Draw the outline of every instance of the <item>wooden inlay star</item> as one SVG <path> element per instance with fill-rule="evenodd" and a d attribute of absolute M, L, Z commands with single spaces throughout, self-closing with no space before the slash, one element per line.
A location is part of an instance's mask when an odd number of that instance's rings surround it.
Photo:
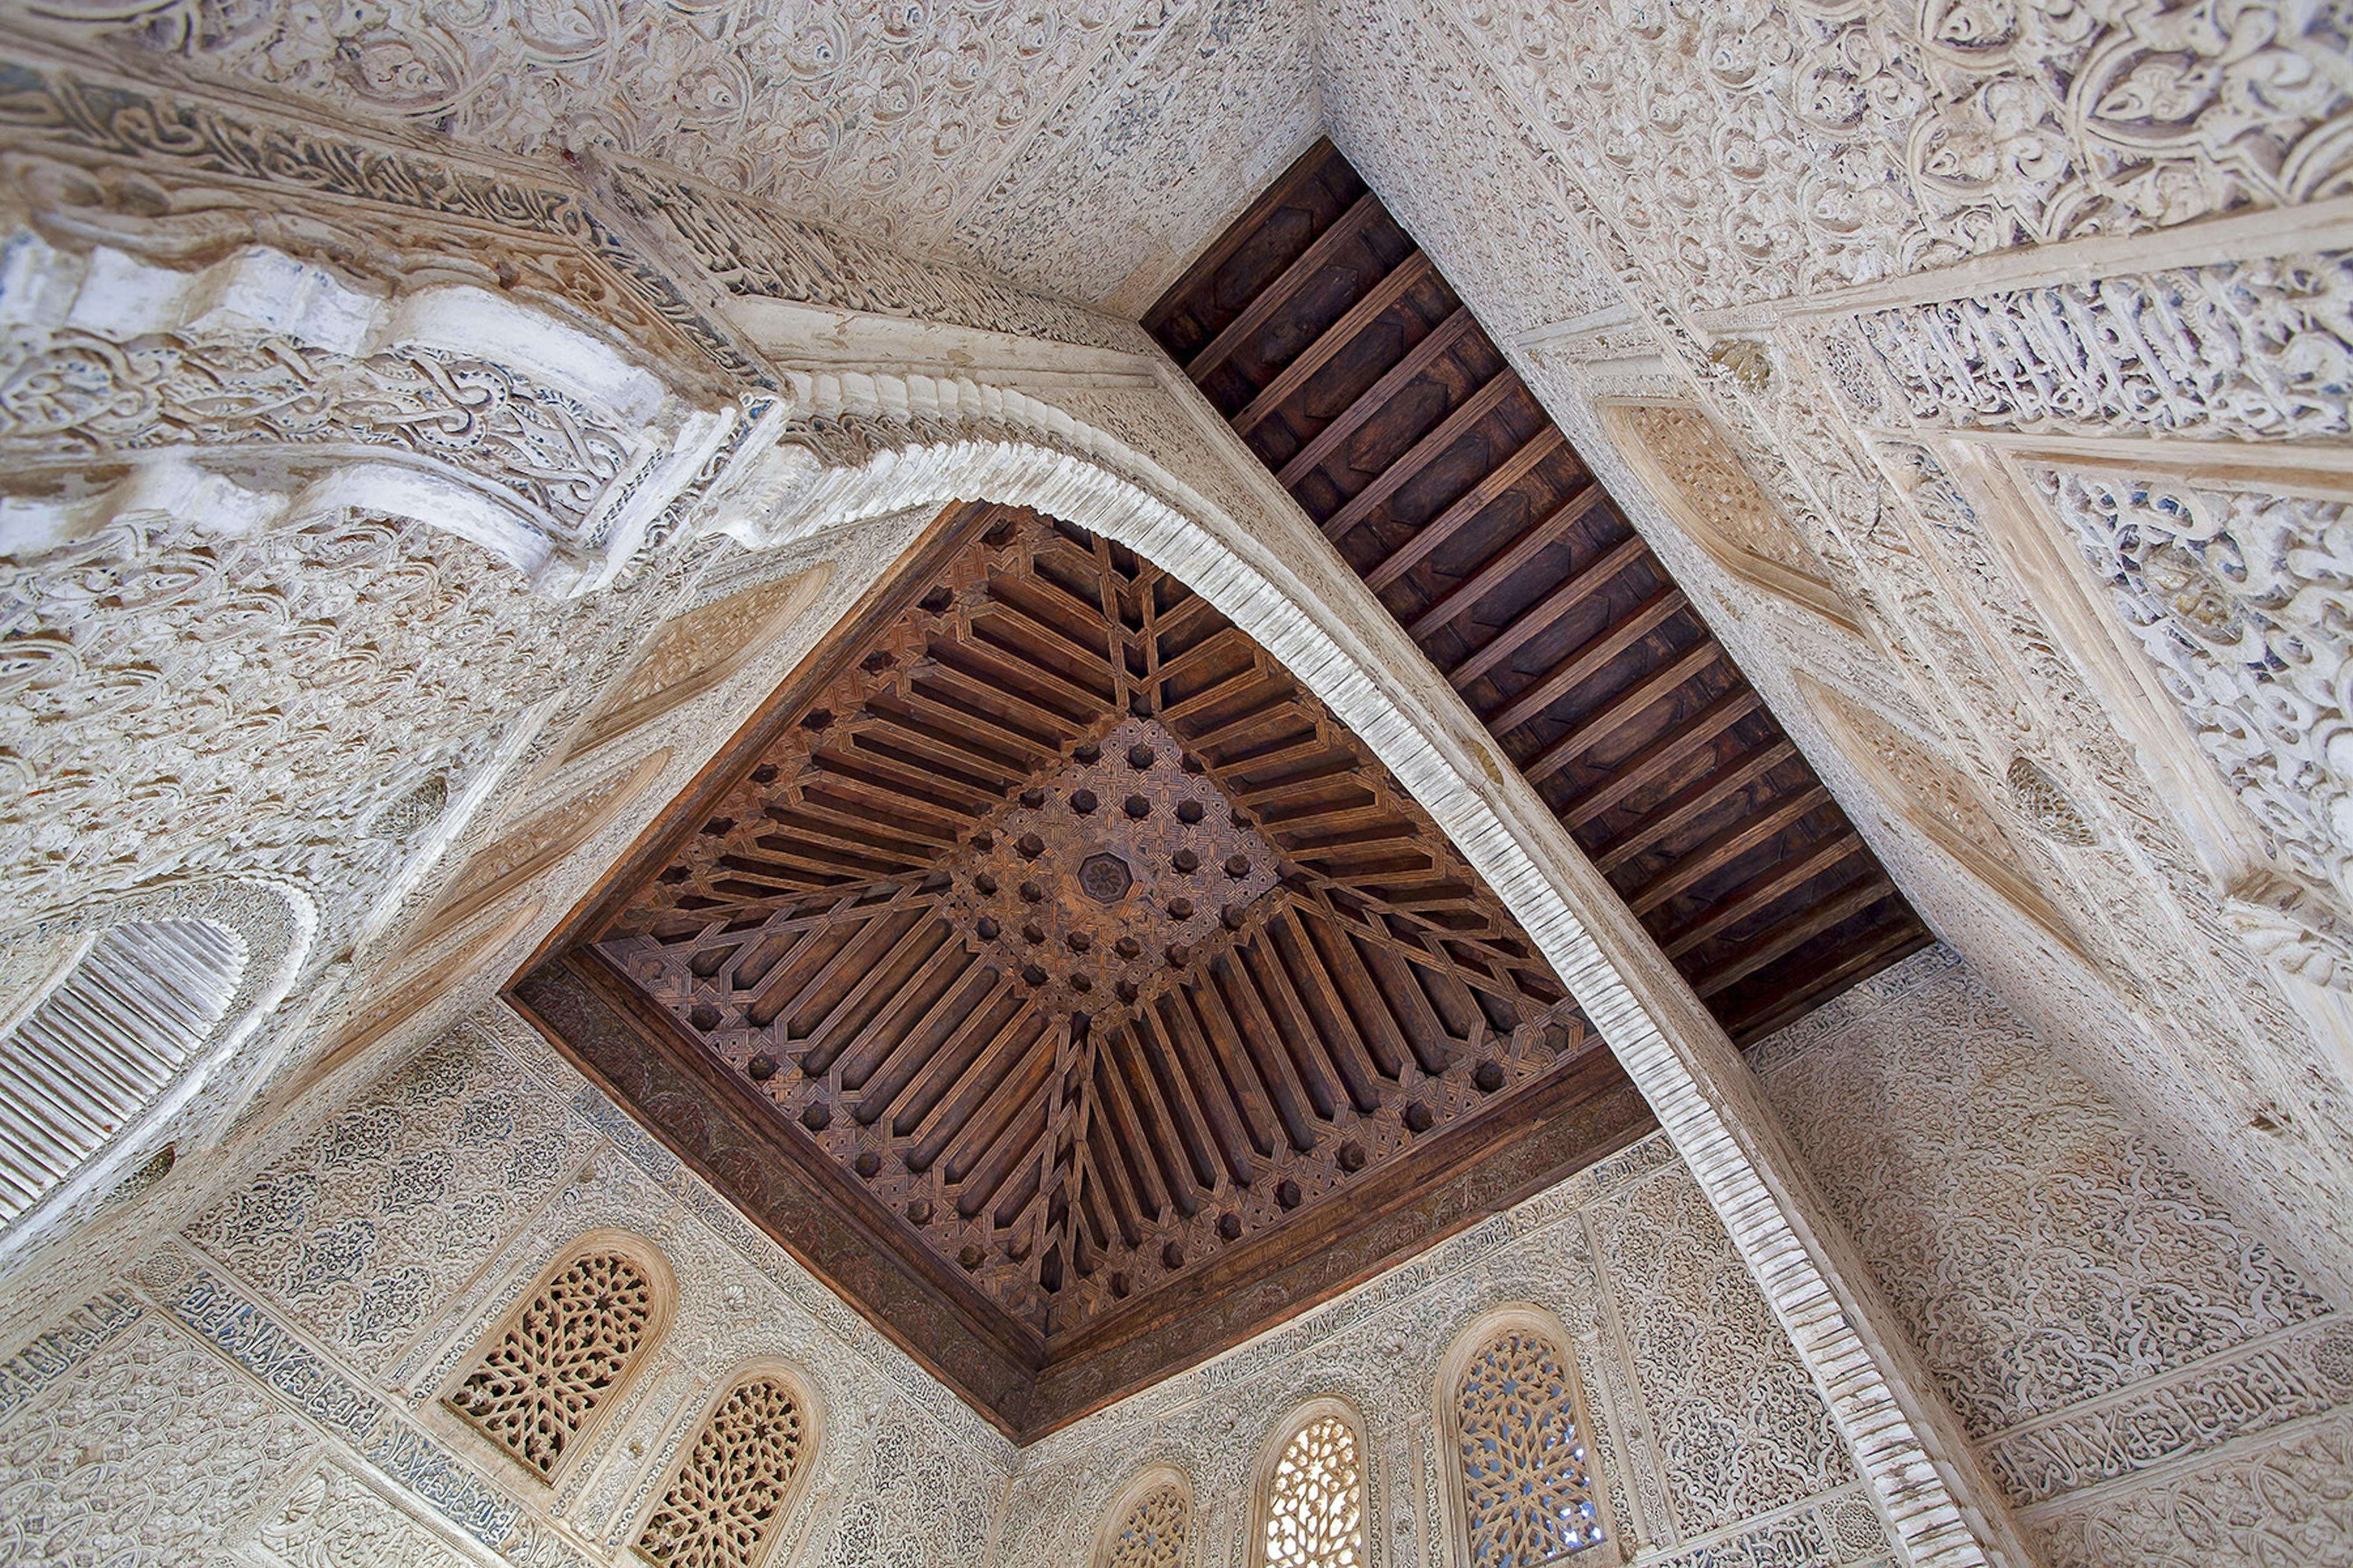
<path fill-rule="evenodd" d="M 1163 725 L 1132 717 L 1077 751 L 1070 762 L 1018 791 L 1006 809 L 969 835 L 965 855 L 948 864 L 960 925 L 976 951 L 997 963 L 1048 1007 L 1087 1015 L 1124 1011 L 1174 984 L 1208 944 L 1244 927 L 1251 908 L 1279 879 L 1276 852 Z"/>

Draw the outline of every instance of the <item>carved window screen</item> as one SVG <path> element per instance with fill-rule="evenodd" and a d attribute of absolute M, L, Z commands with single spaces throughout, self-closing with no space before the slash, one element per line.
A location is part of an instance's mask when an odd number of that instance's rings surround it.
<path fill-rule="evenodd" d="M 618 1251 L 588 1250 L 553 1269 L 444 1403 L 538 1476 L 550 1479 L 565 1455 L 575 1448 L 593 1415 L 614 1395 L 651 1337 L 657 1309 L 655 1279 L 639 1262 Z"/>
<path fill-rule="evenodd" d="M 714 1409 L 684 1455 L 670 1487 L 642 1529 L 635 1546 L 639 1555 L 666 1568 L 756 1568 L 771 1542 L 808 1448 L 807 1419 L 802 1403 L 785 1382 L 762 1375 L 740 1383 Z"/>
<path fill-rule="evenodd" d="M 1363 1519 L 1363 1468 L 1358 1439 L 1351 1424 L 1335 1415 L 1322 1415 L 1305 1423 L 1285 1446 L 1269 1479 L 1259 1568 L 1364 1568 L 1366 1558 Z"/>
<path fill-rule="evenodd" d="M 1183 1489 L 1175 1484 L 1161 1484 L 1134 1498 L 1102 1557 L 1100 1568 L 1178 1568 L 1184 1560 L 1190 1522 L 1190 1503 Z"/>
<path fill-rule="evenodd" d="M 1455 1391 L 1454 1436 L 1462 1480 L 1463 1524 L 1470 1563 L 1475 1568 L 1533 1568 L 1558 1562 L 1605 1539 L 1573 1384 L 1564 1352 L 1548 1336 L 1515 1327 L 1493 1337 L 1473 1355 Z"/>

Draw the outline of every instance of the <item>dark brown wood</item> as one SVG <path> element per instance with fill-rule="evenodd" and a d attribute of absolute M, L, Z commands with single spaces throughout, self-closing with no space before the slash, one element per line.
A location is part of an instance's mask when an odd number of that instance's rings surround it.
<path fill-rule="evenodd" d="M 1419 527 L 1409 541 L 1364 574 L 1367 584 L 1377 592 L 1395 581 L 1456 534 L 1490 504 L 1524 479 L 1533 468 L 1566 444 L 1557 429 L 1548 424 L 1498 467 L 1489 472 L 1440 515 Z"/>
<path fill-rule="evenodd" d="M 1740 933 L 1740 974 L 1708 993 L 1721 1020 L 1754 1025 L 1760 994 L 1783 1012 L 1823 993 L 1802 976 L 1845 973 L 1842 953 L 1869 953 L 1859 973 L 1899 951 L 1888 931 L 1917 923 L 1895 891 L 1817 930 L 1798 891 L 1844 875 L 1853 887 L 1883 875 L 1760 700 L 1574 453 L 1439 279 L 1396 282 L 1384 293 L 1360 292 L 1336 326 L 1328 287 L 1308 306 L 1293 269 L 1313 236 L 1344 212 L 1360 216 L 1365 187 L 1335 152 L 1321 148 L 1311 179 L 1293 170 L 1282 202 L 1261 205 L 1209 249 L 1217 267 L 1188 274 L 1145 321 L 1177 356 L 1241 320 L 1257 341 L 1305 342 L 1309 347 L 1280 369 L 1234 353 L 1204 385 L 1287 487 L 1488 726 L 1661 942 L 1683 961 L 1724 973 L 1726 937 Z M 1351 394 L 1336 416 L 1312 400 L 1324 368 L 1345 364 Z M 1335 837 L 1302 853 L 1375 864 L 1385 850 L 1371 840 L 1348 850 Z M 1270 739 L 1253 719 L 1227 705 L 1219 737 Z M 1345 466 L 1369 451 L 1398 454 L 1365 482 Z M 1336 810 L 1318 818 L 1328 837 L 1366 825 Z M 1437 329 L 1416 334 L 1412 317 L 1451 309 Z M 1366 229 L 1395 247 L 1397 233 L 1366 217 Z M 1452 497 L 1429 514 L 1431 491 Z"/>
<path fill-rule="evenodd" d="M 1721 649 L 1710 639 L 1702 639 L 1669 663 L 1626 687 L 1523 764 L 1523 771 L 1532 783 L 1538 783 L 1599 746 L 1603 745 L 1667 696 L 1690 682 L 1698 673 L 1720 662 Z"/>
<path fill-rule="evenodd" d="M 1852 984 L 1915 952 L 1936 939 L 1915 920 L 1907 917 L 1898 923 L 1873 930 L 1862 940 L 1841 950 L 1824 965 L 1799 967 L 1757 1002 L 1743 1009 L 1725 1026 L 1736 1043 L 1746 1045 L 1767 1037 L 1791 1023 Z"/>
<path fill-rule="evenodd" d="M 1713 901 L 1703 916 L 1662 939 L 1662 947 L 1670 959 L 1677 958 L 1743 921 L 1829 870 L 1861 849 L 1861 841 L 1849 828 L 1816 840 L 1800 857 L 1778 861 L 1736 889 Z"/>
<path fill-rule="evenodd" d="M 1448 622 L 1466 613 L 1529 564 L 1539 552 L 1558 542 L 1609 499 L 1599 484 L 1588 480 L 1567 500 L 1451 587 L 1406 624 L 1409 636 L 1418 640 Z"/>
<path fill-rule="evenodd" d="M 1729 826 L 1676 860 L 1660 875 L 1641 883 L 1628 901 L 1639 915 L 1659 908 L 1775 836 L 1795 826 L 1800 817 L 1831 805 L 1827 788 L 1817 783 L 1795 794 L 1776 800 L 1768 810 Z"/>
<path fill-rule="evenodd" d="M 1612 769 L 1600 785 L 1577 797 L 1562 814 L 1564 822 L 1575 831 L 1587 830 L 1629 799 L 1657 782 L 1658 778 L 1691 755 L 1715 743 L 1722 734 L 1762 707 L 1762 698 L 1744 684 L 1718 697 L 1683 724 Z"/>
<path fill-rule="evenodd" d="M 1450 681 L 1459 689 L 1465 688 L 1539 636 L 1553 628 L 1582 604 L 1604 589 L 1630 568 L 1649 559 L 1647 549 L 1640 537 L 1630 535 L 1598 559 L 1575 573 L 1532 606 L 1527 607 L 1449 671 Z"/>
<path fill-rule="evenodd" d="M 1361 237 L 1368 225 L 1384 215 L 1378 199 L 1368 193 L 1354 204 L 1204 348 L 1185 365 L 1187 376 L 1198 381 L 1205 378 L 1225 362 L 1249 337 L 1271 321 L 1316 273 L 1335 260 L 1345 246 Z"/>
<path fill-rule="evenodd" d="M 1375 321 L 1398 303 L 1407 291 L 1433 274 L 1435 268 L 1425 255 L 1417 249 L 1385 275 L 1369 291 L 1277 374 L 1231 421 L 1236 432 L 1245 437 L 1278 406 L 1299 390 Z M 1429 335 L 1447 334 L 1430 346 L 1430 354 L 1442 351 L 1461 328 L 1442 323 Z M 1468 315 L 1461 317 L 1462 325 L 1468 325 Z"/>
<path fill-rule="evenodd" d="M 1345 164 L 1327 138 L 1320 138 L 1233 222 L 1232 226 L 1203 252 L 1143 321 L 1146 329 L 1156 336 L 1165 333 L 1168 314 L 1175 306 L 1213 287 L 1216 276 L 1274 215 L 1298 198 L 1304 188 L 1326 176 L 1327 171 Z"/>
<path fill-rule="evenodd" d="M 1667 585 L 1646 598 L 1630 614 L 1536 678 L 1526 689 L 1487 717 L 1488 727 L 1500 736 L 1559 700 L 1687 606 L 1688 600 L 1680 587 Z M 1459 672 L 1449 679 L 1460 681 Z"/>
<path fill-rule="evenodd" d="M 1356 1235 L 1372 1220 L 1516 1146 L 1547 1118 L 1625 1086 L 1556 974 L 1427 816 L 1283 668 L 1174 579 L 1102 540 L 1034 514 L 977 506 L 947 526 L 962 544 L 898 587 L 896 609 L 830 647 L 725 790 L 699 796 L 671 850 L 565 962 L 638 1021 L 637 1047 L 598 1037 L 615 1084 L 628 1049 L 692 1079 L 760 1129 L 846 1231 L 865 1233 L 957 1307 L 956 1332 L 988 1341 L 1032 1372 L 1083 1353 L 1123 1378 L 1138 1363 L 1107 1350 L 1175 1323 L 1240 1323 L 1216 1279 L 1271 1310 L 1250 1281 L 1332 1247 L 1369 1266 Z M 742 1173 L 709 1165 L 733 1195 L 747 1191 Z M 683 1140 L 714 1123 L 700 1112 L 672 1129 Z M 644 1106 L 650 1124 L 683 1112 Z"/>
<path fill-rule="evenodd" d="M 1332 457 L 1347 438 L 1394 402 L 1397 393 L 1421 374 L 1441 354 L 1476 331 L 1476 323 L 1465 308 L 1457 307 L 1454 312 L 1423 336 L 1405 356 L 1307 441 L 1277 472 L 1278 480 L 1289 489 Z"/>
<path fill-rule="evenodd" d="M 1740 790 L 1757 782 L 1768 771 L 1797 755 L 1794 743 L 1784 738 L 1741 757 L 1736 763 L 1711 773 L 1653 809 L 1595 859 L 1597 868 L 1608 873 L 1664 840 Z"/>
<path fill-rule="evenodd" d="M 1321 524 L 1326 537 L 1338 541 L 1363 521 L 1431 461 L 1462 437 L 1521 388 L 1516 374 L 1506 368 L 1486 381 Z"/>
<path fill-rule="evenodd" d="M 1893 883 L 1883 874 L 1873 874 L 1857 884 L 1840 890 L 1793 921 L 1776 926 L 1767 938 L 1710 968 L 1697 985 L 1702 997 L 1715 995 L 1812 939 L 1861 913 L 1894 892 Z"/>

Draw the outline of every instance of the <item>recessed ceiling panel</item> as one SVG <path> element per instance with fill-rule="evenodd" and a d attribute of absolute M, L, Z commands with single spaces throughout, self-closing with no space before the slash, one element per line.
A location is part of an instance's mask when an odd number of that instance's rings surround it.
<path fill-rule="evenodd" d="M 614 1053 L 659 1056 L 673 1070 L 634 1103 L 639 1116 L 765 1221 L 779 1196 L 758 1144 L 862 1242 L 786 1237 L 935 1367 L 956 1361 L 940 1336 L 964 1334 L 1019 1371 L 975 1394 L 1015 1429 L 1036 1429 L 1253 1332 L 1637 1134 L 1648 1118 L 1558 978 L 1459 854 L 1356 738 L 1265 652 L 1178 581 L 1120 547 L 1033 513 L 967 507 L 946 518 L 928 560 L 812 666 L 736 750 L 730 773 L 681 805 L 657 868 L 611 889 L 596 939 L 522 983 L 517 996 L 624 1097 L 660 1077 Z M 878 1283 L 887 1274 L 944 1309 L 908 1312 Z"/>

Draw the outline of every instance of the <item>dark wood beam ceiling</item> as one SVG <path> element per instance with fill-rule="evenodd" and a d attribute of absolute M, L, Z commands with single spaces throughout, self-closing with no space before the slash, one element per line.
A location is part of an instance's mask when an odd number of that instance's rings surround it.
<path fill-rule="evenodd" d="M 799 672 L 575 923 L 572 947 L 511 989 L 517 1005 L 682 1158 L 1009 1430 L 1032 1435 L 1246 1338 L 1640 1136 L 1649 1114 L 1560 982 L 1493 893 L 1361 742 L 1274 660 L 1186 585 L 1121 547 L 1031 512 L 953 508 L 918 559 Z"/>
<path fill-rule="evenodd" d="M 1470 705 L 1737 1041 L 1755 1040 L 1931 940 L 1914 912 L 1676 584 L 1425 256 L 1335 149 L 1320 143 L 1203 255 L 1145 322 Z"/>

